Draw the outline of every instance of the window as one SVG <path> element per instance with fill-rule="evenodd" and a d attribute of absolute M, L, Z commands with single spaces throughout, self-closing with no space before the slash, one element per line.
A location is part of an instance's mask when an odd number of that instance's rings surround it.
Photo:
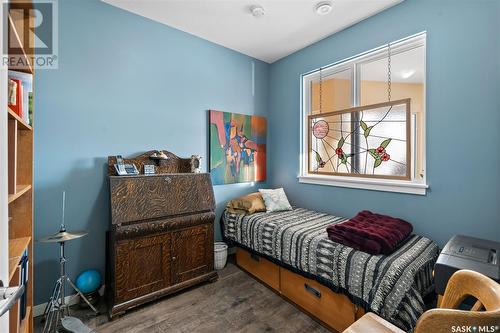
<path fill-rule="evenodd" d="M 350 59 L 311 72 L 302 76 L 302 144 L 300 181 L 303 182 L 421 194 L 425 194 L 426 185 L 425 180 L 425 32 L 390 44 L 390 53 L 387 45 L 381 47 Z"/>

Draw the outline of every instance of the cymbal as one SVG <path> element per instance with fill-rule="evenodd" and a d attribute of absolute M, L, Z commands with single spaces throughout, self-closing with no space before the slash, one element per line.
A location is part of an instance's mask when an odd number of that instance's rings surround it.
<path fill-rule="evenodd" d="M 38 240 L 39 242 L 50 243 L 55 243 L 69 241 L 75 239 L 80 238 L 88 234 L 88 231 L 83 230 L 81 231 L 77 231 L 71 232 L 65 231 L 61 231 L 52 235 L 49 235 L 42 238 Z"/>

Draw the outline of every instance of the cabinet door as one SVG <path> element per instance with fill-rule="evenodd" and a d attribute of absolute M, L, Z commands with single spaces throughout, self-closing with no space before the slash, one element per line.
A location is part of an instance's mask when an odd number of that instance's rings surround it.
<path fill-rule="evenodd" d="M 167 287 L 171 285 L 171 234 L 164 234 L 134 239 L 118 241 L 116 248 L 116 273 L 115 277 L 116 297 L 117 302 L 121 302 L 133 299 Z"/>
<path fill-rule="evenodd" d="M 207 273 L 213 270 L 213 224 L 206 224 L 179 231 L 172 234 L 173 240 L 173 275 L 174 283 L 180 283 Z"/>

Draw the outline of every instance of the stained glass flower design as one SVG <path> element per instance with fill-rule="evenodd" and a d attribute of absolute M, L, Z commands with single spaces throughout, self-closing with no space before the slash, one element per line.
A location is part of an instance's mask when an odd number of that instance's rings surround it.
<path fill-rule="evenodd" d="M 411 140 L 410 99 L 402 100 L 359 107 L 333 112 L 315 114 L 309 116 L 309 173 L 315 173 L 343 175 L 380 176 L 380 177 L 406 179 L 410 177 Z"/>

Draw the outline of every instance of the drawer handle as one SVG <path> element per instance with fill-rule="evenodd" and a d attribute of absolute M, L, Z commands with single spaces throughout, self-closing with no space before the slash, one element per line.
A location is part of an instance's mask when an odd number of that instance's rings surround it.
<path fill-rule="evenodd" d="M 255 262 L 260 262 L 260 257 L 254 254 L 251 254 L 250 256 L 252 260 L 257 261 Z"/>
<path fill-rule="evenodd" d="M 313 295 L 318 298 L 321 298 L 321 292 L 318 290 L 314 288 L 306 283 L 304 285 L 305 290 Z"/>
<path fill-rule="evenodd" d="M 169 184 L 170 184 L 172 180 L 171 179 L 170 177 L 165 177 L 164 180 Z"/>

